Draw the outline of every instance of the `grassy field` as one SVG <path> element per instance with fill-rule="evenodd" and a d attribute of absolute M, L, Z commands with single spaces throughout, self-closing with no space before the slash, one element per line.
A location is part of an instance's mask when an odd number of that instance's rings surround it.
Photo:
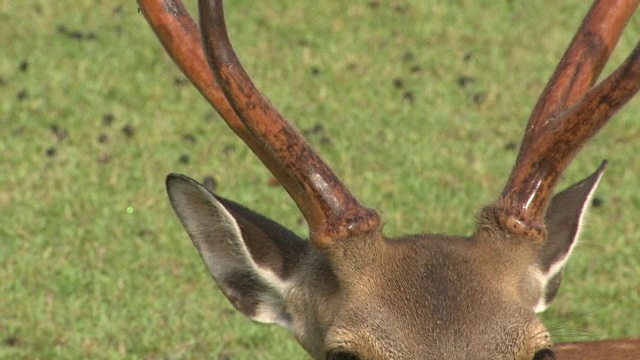
<path fill-rule="evenodd" d="M 198 179 L 214 177 L 218 193 L 265 213 L 303 235 L 307 231 L 292 201 L 176 69 L 151 32 L 134 1 L 56 1 L 30 0 L 0 2 L 0 247 L 0 359 L 50 359 L 304 359 L 306 355 L 289 335 L 276 327 L 253 324 L 234 311 L 216 288 L 167 202 L 163 178 L 170 172 L 181 172 Z M 529 111 L 588 7 L 585 1 L 446 1 L 402 0 L 380 1 L 228 1 L 228 22 L 237 51 L 258 85 L 287 117 L 309 135 L 310 141 L 364 203 L 380 210 L 388 236 L 430 231 L 470 234 L 478 208 L 497 196 L 511 167 Z M 611 162 L 578 248 L 570 262 L 560 294 L 543 318 L 558 340 L 583 340 L 640 335 L 640 191 L 640 118 L 640 100 L 636 99 L 578 156 L 564 178 L 563 185 L 589 174 L 605 157 Z M 640 18 L 635 17 L 611 61 L 619 64 L 640 37 Z"/>

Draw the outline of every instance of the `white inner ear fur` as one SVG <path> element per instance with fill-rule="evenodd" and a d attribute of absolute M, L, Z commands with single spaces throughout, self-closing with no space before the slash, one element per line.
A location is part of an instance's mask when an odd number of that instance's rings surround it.
<path fill-rule="evenodd" d="M 292 327 L 290 322 L 282 316 L 284 308 L 283 299 L 291 287 L 291 283 L 280 278 L 268 268 L 261 267 L 254 262 L 244 242 L 240 228 L 237 222 L 231 214 L 210 192 L 193 180 L 178 186 L 182 188 L 174 192 L 172 198 L 174 206 L 181 215 L 181 219 L 191 235 L 193 241 L 210 272 L 217 279 L 224 279 L 234 273 L 240 272 L 244 273 L 249 272 L 270 289 L 261 295 L 260 302 L 252 319 L 259 322 L 268 323 L 277 323 L 288 328 Z M 191 202 L 204 200 L 214 211 L 193 211 L 194 206 Z M 194 185 L 198 193 L 195 198 L 189 195 L 193 195 Z M 227 246 L 216 245 L 224 242 Z"/>
<path fill-rule="evenodd" d="M 551 278 L 544 275 L 540 270 L 535 271 L 536 276 L 536 280 L 537 280 L 540 286 L 540 296 L 538 302 L 534 308 L 534 313 L 540 313 L 546 310 L 550 306 L 551 302 L 547 302 L 544 293 L 547 281 Z M 567 260 L 562 260 L 565 261 Z"/>
<path fill-rule="evenodd" d="M 581 232 L 586 221 L 589 205 L 594 194 L 602 178 L 603 172 L 602 172 L 593 185 L 585 200 L 582 204 L 580 211 L 580 216 L 578 220 L 577 230 L 571 245 L 569 249 L 564 256 L 560 258 L 554 263 L 551 266 L 546 274 L 540 271 L 536 271 L 536 277 L 542 289 L 546 288 L 548 282 L 562 270 L 566 264 L 577 244 L 578 244 Z M 551 302 L 547 302 L 544 296 L 541 296 L 534 310 L 537 313 L 543 312 L 550 306 Z"/>

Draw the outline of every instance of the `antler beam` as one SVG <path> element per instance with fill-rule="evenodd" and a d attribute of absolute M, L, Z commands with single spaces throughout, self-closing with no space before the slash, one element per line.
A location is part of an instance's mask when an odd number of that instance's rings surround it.
<path fill-rule="evenodd" d="M 561 174 L 581 147 L 585 143 L 602 128 L 615 112 L 625 104 L 640 88 L 640 42 L 622 65 L 596 87 L 591 88 L 600 74 L 623 30 L 640 1 L 636 0 L 603 0 L 595 2 L 587 15 L 534 109 L 529 120 L 515 166 L 498 202 L 500 223 L 506 229 L 541 240 L 545 237 L 544 217 L 551 194 Z"/>
<path fill-rule="evenodd" d="M 278 179 L 301 210 L 309 226 L 311 240 L 316 247 L 324 248 L 339 240 L 379 229 L 380 223 L 377 213 L 373 210 L 362 206 L 296 130 L 278 113 L 258 91 L 241 65 L 230 43 L 226 29 L 221 1 L 199 1 L 199 9 L 201 16 L 201 30 L 205 40 L 201 42 L 197 27 L 180 0 L 138 0 L 139 5 L 152 28 L 171 57 L 238 136 L 242 139 Z"/>

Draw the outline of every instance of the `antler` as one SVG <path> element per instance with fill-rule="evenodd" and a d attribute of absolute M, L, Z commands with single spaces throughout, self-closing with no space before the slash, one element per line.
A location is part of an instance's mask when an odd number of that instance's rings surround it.
<path fill-rule="evenodd" d="M 591 89 L 603 68 L 629 19 L 640 1 L 636 0 L 604 0 L 594 3 L 531 114 L 514 168 L 498 202 L 498 220 L 505 229 L 541 240 L 545 237 L 543 220 L 551 194 L 560 176 L 582 145 L 600 130 L 616 111 L 622 107 L 640 88 L 640 42 L 622 65 L 597 86 Z"/>
<path fill-rule="evenodd" d="M 362 206 L 296 130 L 278 113 L 258 91 L 241 65 L 230 43 L 226 28 L 221 1 L 199 0 L 202 33 L 204 38 L 202 44 L 196 25 L 180 0 L 138 0 L 139 5 L 152 28 L 170 56 L 238 136 L 244 141 L 277 178 L 301 210 L 309 226 L 311 240 L 316 247 L 324 248 L 341 239 L 379 229 L 380 225 L 378 214 L 373 210 Z M 203 46 L 207 54 L 206 61 Z"/>

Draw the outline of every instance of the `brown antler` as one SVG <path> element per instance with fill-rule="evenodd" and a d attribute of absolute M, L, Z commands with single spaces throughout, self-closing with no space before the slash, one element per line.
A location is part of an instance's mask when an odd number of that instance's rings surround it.
<path fill-rule="evenodd" d="M 591 89 L 603 68 L 629 19 L 640 1 L 636 0 L 604 0 L 594 3 L 534 109 L 528 123 L 515 166 L 498 202 L 500 224 L 509 230 L 540 239 L 544 238 L 544 216 L 552 191 L 560 176 L 582 145 L 592 137 L 640 88 L 640 42 L 621 66 L 597 86 Z"/>
<path fill-rule="evenodd" d="M 235 132 L 263 162 L 282 184 L 301 210 L 309 226 L 311 241 L 318 247 L 326 247 L 340 239 L 378 229 L 380 221 L 376 212 L 361 205 L 291 125 L 287 123 L 258 91 L 242 67 L 230 44 L 225 24 L 221 1 L 199 1 L 199 9 L 201 16 L 201 26 L 210 68 L 207 64 L 196 25 L 181 2 L 177 0 L 137 0 L 145 16 L 166 50 L 186 75 Z"/>
<path fill-rule="evenodd" d="M 194 85 L 224 119 L 235 132 L 247 132 L 232 108 L 228 103 L 219 85 L 208 67 L 202 47 L 198 28 L 181 1 L 167 0 L 138 0 L 139 6 L 154 32 L 169 55 Z"/>

